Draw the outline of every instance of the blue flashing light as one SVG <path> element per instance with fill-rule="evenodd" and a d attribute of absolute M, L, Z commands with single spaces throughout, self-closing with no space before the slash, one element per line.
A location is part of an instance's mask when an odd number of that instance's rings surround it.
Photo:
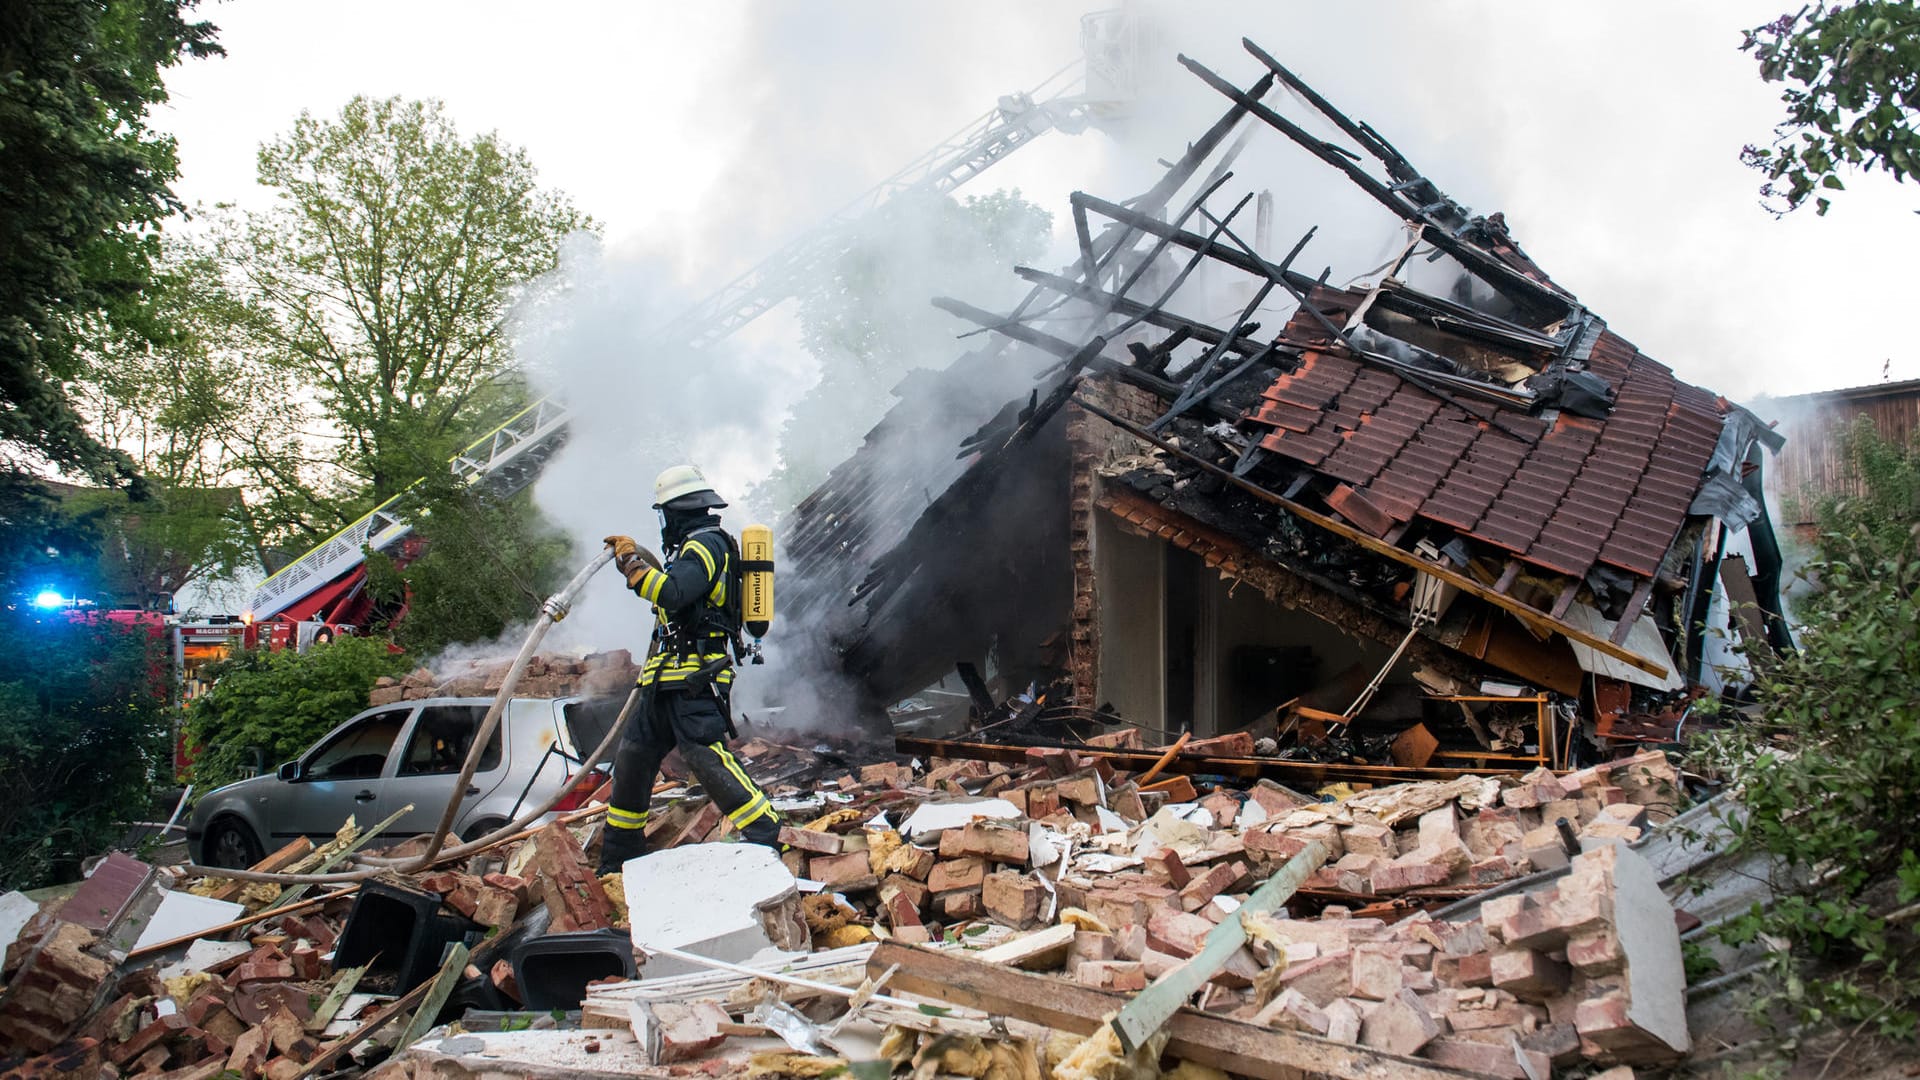
<path fill-rule="evenodd" d="M 32 602 L 35 607 L 45 610 L 51 610 L 66 606 L 67 602 L 65 597 L 52 590 L 44 590 L 37 594 Z"/>

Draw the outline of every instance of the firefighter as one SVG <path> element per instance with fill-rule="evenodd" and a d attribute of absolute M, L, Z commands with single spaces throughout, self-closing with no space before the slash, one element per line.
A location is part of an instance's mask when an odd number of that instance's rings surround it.
<path fill-rule="evenodd" d="M 737 541 L 722 528 L 716 510 L 727 506 L 696 466 L 679 465 L 662 472 L 656 481 L 654 509 L 659 510 L 666 564 L 624 535 L 606 538 L 630 589 L 655 606 L 656 622 L 652 645 L 639 677 L 644 702 L 620 740 L 599 868 L 601 873 L 617 871 L 627 860 L 646 853 L 645 834 L 653 785 L 663 757 L 674 748 L 744 839 L 779 849 L 780 818 L 728 748 L 725 740 L 734 734 L 728 701 L 734 674 L 729 650 L 740 643 L 740 556 Z"/>

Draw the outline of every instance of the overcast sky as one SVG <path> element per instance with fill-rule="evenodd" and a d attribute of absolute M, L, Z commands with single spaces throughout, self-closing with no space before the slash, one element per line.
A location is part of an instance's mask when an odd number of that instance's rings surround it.
<path fill-rule="evenodd" d="M 1764 141 L 1781 106 L 1737 47 L 1742 29 L 1780 14 L 1772 3 L 1429 3 L 1179 4 L 1164 43 L 1149 59 L 1164 83 L 1133 140 L 1049 135 L 975 183 L 976 194 L 1011 185 L 1055 212 L 1056 236 L 1071 235 L 1064 196 L 1076 187 L 1112 196 L 1133 195 L 1155 156 L 1171 157 L 1223 103 L 1173 62 L 1176 47 L 1245 84 L 1257 71 L 1237 40 L 1250 34 L 1353 115 L 1368 120 L 1445 189 L 1480 212 L 1504 211 L 1514 235 L 1548 271 L 1627 338 L 1689 379 L 1741 400 L 1851 385 L 1920 376 L 1920 358 L 1893 316 L 1913 301 L 1904 254 L 1920 233 L 1920 187 L 1861 177 L 1823 220 L 1806 211 L 1779 222 L 1755 204 L 1759 177 L 1737 163 L 1741 144 Z M 991 106 L 999 95 L 1035 84 L 1076 55 L 1081 4 L 1055 2 L 699 4 L 397 0 L 230 0 L 202 5 L 230 55 L 177 68 L 159 122 L 179 137 L 186 199 L 261 204 L 253 179 L 254 151 L 305 109 L 329 115 L 355 93 L 440 97 L 464 131 L 493 130 L 528 149 L 543 177 L 604 223 L 610 246 L 663 258 L 692 290 L 717 283 Z M 1247 182 L 1275 188 L 1282 235 L 1318 221 L 1341 178 L 1310 163 Z"/>

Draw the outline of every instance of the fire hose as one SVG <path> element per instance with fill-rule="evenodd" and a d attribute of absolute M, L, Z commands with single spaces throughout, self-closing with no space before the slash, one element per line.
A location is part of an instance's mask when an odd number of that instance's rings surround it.
<path fill-rule="evenodd" d="M 296 874 L 206 867 L 187 862 L 184 871 L 233 880 L 279 884 L 334 884 L 361 881 L 389 871 L 416 872 L 437 862 L 475 852 L 524 829 L 529 823 L 550 811 L 569 790 L 564 783 L 553 795 L 506 826 L 476 840 L 442 851 L 468 786 L 522 675 L 551 627 L 566 616 L 575 597 L 594 573 L 614 557 L 610 545 L 587 563 L 560 591 L 544 601 L 535 623 L 473 739 L 457 781 L 426 850 L 420 856 L 398 859 L 359 857 L 366 869 L 345 872 Z M 637 687 L 629 695 L 616 720 L 576 774 L 589 773 L 608 754 L 642 697 Z"/>

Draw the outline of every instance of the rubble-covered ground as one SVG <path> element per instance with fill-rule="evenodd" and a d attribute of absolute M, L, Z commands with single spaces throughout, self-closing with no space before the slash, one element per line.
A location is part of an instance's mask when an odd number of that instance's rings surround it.
<path fill-rule="evenodd" d="M 843 767 L 829 748 L 751 739 L 740 754 L 786 814 L 785 853 L 735 843 L 718 808 L 669 774 L 657 792 L 652 853 L 602 881 L 590 872 L 603 808 L 597 804 L 433 872 L 296 888 L 186 877 L 116 854 L 71 899 L 23 909 L 16 893 L 1 908 L 23 919 L 7 952 L 0 1024 L 12 1076 L 292 1077 L 377 1066 L 386 1075 L 646 1073 L 823 1076 L 844 1065 L 924 1076 L 1043 1077 L 1248 1074 L 1527 1076 L 1678 1061 L 1689 1049 L 1679 923 L 1655 869 L 1630 845 L 1681 809 L 1680 777 L 1657 751 L 1584 770 L 1298 793 L 1267 780 L 1242 788 L 1177 773 L 1160 779 L 1116 773 L 1092 752 L 1034 748 L 1018 766 L 956 759 Z M 1196 989 L 1144 1048 L 1126 1055 L 1101 1021 L 1130 1002 L 1156 1003 L 1155 984 L 1184 979 Z M 300 840 L 261 865 L 282 870 L 341 864 L 358 839 L 351 825 L 320 849 Z"/>

